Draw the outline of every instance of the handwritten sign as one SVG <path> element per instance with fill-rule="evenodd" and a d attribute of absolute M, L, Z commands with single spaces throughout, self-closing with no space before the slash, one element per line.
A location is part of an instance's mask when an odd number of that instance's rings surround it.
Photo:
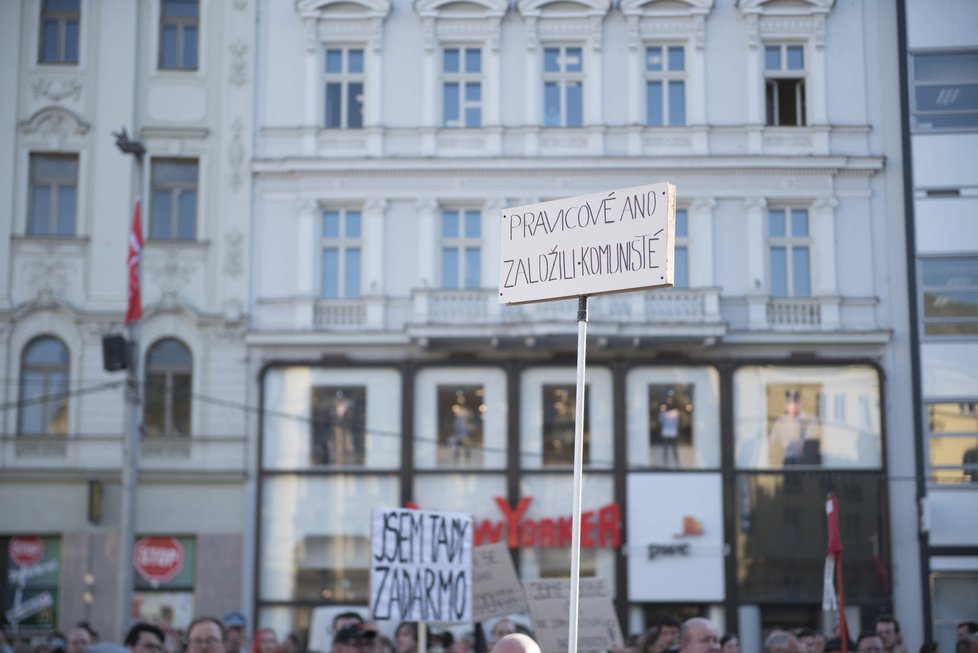
<path fill-rule="evenodd" d="M 570 581 L 565 579 L 524 580 L 524 587 L 535 629 L 535 634 L 543 653 L 563 653 L 569 650 L 568 641 L 568 625 Z M 581 578 L 580 583 L 577 650 L 586 652 L 619 649 L 624 647 L 623 637 L 610 596 L 610 591 L 606 580 L 595 578 Z"/>
<path fill-rule="evenodd" d="M 472 607 L 472 517 L 465 514 L 395 508 L 374 508 L 372 516 L 370 595 L 370 611 L 373 619 L 417 622 L 466 623 L 471 621 Z"/>
<path fill-rule="evenodd" d="M 672 286 L 674 281 L 675 185 L 666 182 L 505 209 L 502 210 L 500 252 L 499 304 L 515 304 L 648 288 Z"/>
<path fill-rule="evenodd" d="M 473 552 L 473 621 L 480 622 L 495 617 L 503 616 L 514 613 L 526 613 L 528 609 L 523 589 L 513 565 L 508 546 L 502 542 L 476 547 Z"/>

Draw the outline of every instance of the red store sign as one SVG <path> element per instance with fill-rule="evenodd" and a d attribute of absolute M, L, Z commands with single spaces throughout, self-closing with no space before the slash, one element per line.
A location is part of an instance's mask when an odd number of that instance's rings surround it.
<path fill-rule="evenodd" d="M 40 537 L 34 536 L 18 536 L 10 539 L 8 547 L 8 553 L 11 560 L 21 566 L 27 566 L 35 564 L 43 558 L 45 546 Z"/>

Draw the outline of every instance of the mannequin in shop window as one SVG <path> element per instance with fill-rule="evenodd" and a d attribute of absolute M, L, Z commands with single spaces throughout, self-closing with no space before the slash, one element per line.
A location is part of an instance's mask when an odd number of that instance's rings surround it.
<path fill-rule="evenodd" d="M 471 457 L 471 449 L 473 437 L 475 430 L 475 416 L 471 408 L 466 405 L 466 398 L 463 390 L 457 390 L 455 402 L 451 407 L 452 416 L 451 423 L 451 433 L 449 439 L 449 444 L 452 450 L 453 459 L 456 464 L 469 461 Z"/>
<path fill-rule="evenodd" d="M 664 402 L 660 404 L 658 418 L 663 445 L 663 465 L 667 467 L 679 467 L 677 442 L 679 434 L 680 410 L 675 395 L 675 390 L 669 389 Z"/>
<path fill-rule="evenodd" d="M 769 463 L 772 468 L 790 465 L 821 465 L 820 442 L 820 433 L 817 421 L 808 415 L 804 414 L 801 409 L 801 392 L 796 389 L 790 389 L 785 392 L 784 413 L 775 421 L 768 439 Z"/>

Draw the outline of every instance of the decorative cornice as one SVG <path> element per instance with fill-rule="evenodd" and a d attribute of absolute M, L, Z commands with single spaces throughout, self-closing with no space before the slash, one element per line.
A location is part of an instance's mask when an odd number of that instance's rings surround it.
<path fill-rule="evenodd" d="M 570 0 L 561 4 L 561 10 L 548 10 L 546 6 L 554 0 L 517 0 L 517 11 L 524 17 L 531 16 L 559 19 L 564 18 L 582 18 L 588 16 L 605 16 L 611 8 L 611 0 Z M 570 9 L 567 5 L 576 5 L 577 9 Z"/>
<path fill-rule="evenodd" d="M 21 132 L 28 135 L 38 133 L 45 135 L 54 135 L 62 138 L 73 135 L 81 136 L 86 134 L 92 126 L 83 120 L 73 111 L 60 107 L 49 106 L 39 110 L 27 119 L 20 122 L 19 127 Z"/>
<path fill-rule="evenodd" d="M 627 16 L 633 15 L 652 16 L 678 16 L 698 14 L 705 15 L 712 11 L 715 0 L 620 0 L 618 4 L 621 11 Z M 683 5 L 677 8 L 676 4 Z"/>
<path fill-rule="evenodd" d="M 67 98 L 77 101 L 83 88 L 83 84 L 76 79 L 51 79 L 41 78 L 35 80 L 31 85 L 35 99 L 46 98 L 54 102 L 59 102 Z"/>

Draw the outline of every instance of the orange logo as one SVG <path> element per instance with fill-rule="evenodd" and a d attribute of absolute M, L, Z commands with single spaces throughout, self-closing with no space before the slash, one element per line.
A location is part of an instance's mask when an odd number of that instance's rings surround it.
<path fill-rule="evenodd" d="M 699 520 L 692 516 L 687 515 L 683 517 L 682 532 L 675 535 L 674 538 L 698 537 L 703 535 L 704 533 L 703 525 Z"/>

